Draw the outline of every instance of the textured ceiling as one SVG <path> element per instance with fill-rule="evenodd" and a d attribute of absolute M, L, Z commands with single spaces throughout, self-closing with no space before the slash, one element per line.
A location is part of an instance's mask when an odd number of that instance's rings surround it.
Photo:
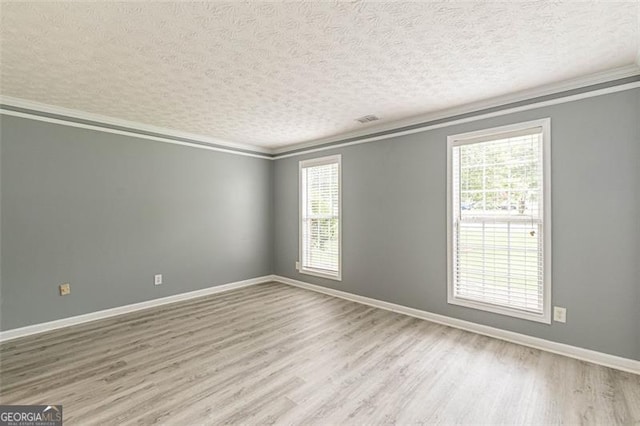
<path fill-rule="evenodd" d="M 634 63 L 640 46 L 638 1 L 615 3 L 554 2 L 483 3 L 479 2 L 371 3 L 367 2 L 225 3 L 1 3 L 1 93 L 5 95 L 247 144 L 275 147 L 322 138 L 364 128 L 353 119 L 374 113 L 387 122 Z"/>

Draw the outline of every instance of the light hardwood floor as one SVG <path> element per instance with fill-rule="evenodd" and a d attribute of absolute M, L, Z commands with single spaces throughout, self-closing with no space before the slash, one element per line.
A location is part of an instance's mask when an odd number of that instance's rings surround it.
<path fill-rule="evenodd" d="M 173 424 L 178 425 L 234 423 L 322 424 L 405 423 L 442 424 L 640 424 L 640 376 L 629 374 L 289 286 L 270 283 L 165 306 L 0 344 L 0 404 L 63 404 L 65 424 Z"/>

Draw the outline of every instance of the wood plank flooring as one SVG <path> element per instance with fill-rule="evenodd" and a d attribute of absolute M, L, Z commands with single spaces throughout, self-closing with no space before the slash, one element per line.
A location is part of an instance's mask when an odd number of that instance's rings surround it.
<path fill-rule="evenodd" d="M 240 423 L 245 424 L 409 424 L 640 424 L 640 376 L 629 374 L 289 286 L 270 283 L 164 306 L 0 344 L 0 404 L 63 404 L 65 424 L 161 424 L 174 425 Z"/>

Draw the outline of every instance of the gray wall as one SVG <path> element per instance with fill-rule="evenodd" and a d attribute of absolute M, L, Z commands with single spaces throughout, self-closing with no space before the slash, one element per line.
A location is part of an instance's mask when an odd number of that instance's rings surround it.
<path fill-rule="evenodd" d="M 5 330 L 273 273 L 428 311 L 634 359 L 640 358 L 640 89 L 627 91 L 360 145 L 293 157 L 274 162 L 17 118 L 1 115 L 0 150 L 0 251 L 0 329 Z M 568 308 L 568 323 L 546 325 L 446 304 L 446 135 L 546 117 L 552 118 L 553 304 Z M 294 268 L 298 246 L 298 160 L 343 153 L 343 282 L 335 282 L 297 273 Z M 57 285 L 66 281 L 72 284 L 71 296 L 58 297 Z M 152 284 L 154 273 L 163 273 L 165 284 L 156 287 Z"/>
<path fill-rule="evenodd" d="M 275 196 L 275 272 L 280 275 L 386 301 L 474 322 L 625 357 L 640 360 L 640 124 L 640 89 L 628 91 L 432 130 L 426 132 L 278 160 L 274 172 Z M 552 148 L 553 304 L 567 308 L 567 323 L 547 325 L 447 304 L 446 289 L 446 139 L 448 135 L 535 119 L 552 117 Z M 343 282 L 338 282 L 300 274 L 295 271 L 298 249 L 298 160 L 342 153 L 343 184 Z"/>
<path fill-rule="evenodd" d="M 0 329 L 5 330 L 204 288 L 272 273 L 273 256 L 272 197 L 272 161 L 186 147 L 2 115 L 1 120 L 1 246 Z M 72 290 L 69 296 L 59 297 L 57 285 L 70 281 Z M 153 286 L 154 273 L 163 273 L 164 285 Z"/>

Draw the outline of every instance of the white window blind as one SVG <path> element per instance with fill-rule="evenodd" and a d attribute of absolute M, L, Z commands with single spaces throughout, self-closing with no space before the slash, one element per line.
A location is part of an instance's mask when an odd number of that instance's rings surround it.
<path fill-rule="evenodd" d="M 546 237 L 545 210 L 548 195 L 545 191 L 545 167 L 545 130 L 543 125 L 522 128 L 479 134 L 465 138 L 450 137 L 450 207 L 450 257 L 449 302 L 544 322 L 549 322 L 549 311 L 545 248 Z"/>
<path fill-rule="evenodd" d="M 341 261 L 340 238 L 341 226 L 340 217 L 341 209 L 340 184 L 341 160 L 340 155 L 309 160 L 300 162 L 300 253 L 300 272 L 341 280 Z"/>

